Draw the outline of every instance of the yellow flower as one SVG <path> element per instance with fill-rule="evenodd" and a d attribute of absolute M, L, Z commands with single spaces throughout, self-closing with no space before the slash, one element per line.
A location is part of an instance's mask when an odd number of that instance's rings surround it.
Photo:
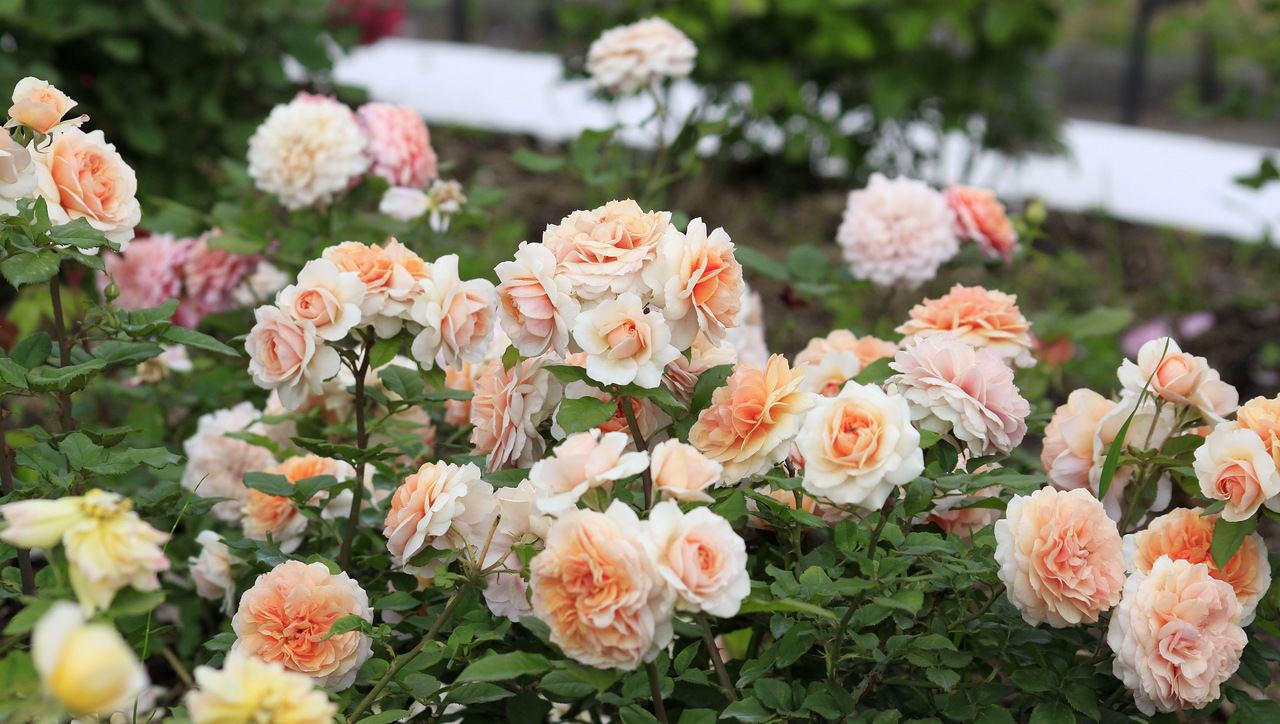
<path fill-rule="evenodd" d="M 32 656 L 45 690 L 70 712 L 78 716 L 107 715 L 124 707 L 148 685 L 149 681 L 145 670 L 133 651 L 114 628 L 106 624 L 85 622 L 85 617 L 75 605 L 68 602 L 56 602 L 38 621 L 32 633 Z"/>
<path fill-rule="evenodd" d="M 286 670 L 280 663 L 267 662 L 234 650 L 227 655 L 222 671 L 206 666 L 196 668 L 194 674 L 199 688 L 189 693 L 186 700 L 189 716 L 194 724 L 255 724 L 259 722 L 272 722 L 276 724 L 325 724 L 332 721 L 336 713 L 336 707 L 323 692 L 315 688 L 310 677 Z"/>
<path fill-rule="evenodd" d="M 0 516 L 8 526 L 0 532 L 0 540 L 19 548 L 48 548 L 60 541 L 67 529 L 82 519 L 81 498 L 69 497 L 56 500 L 24 500 L 10 503 L 0 506 Z"/>

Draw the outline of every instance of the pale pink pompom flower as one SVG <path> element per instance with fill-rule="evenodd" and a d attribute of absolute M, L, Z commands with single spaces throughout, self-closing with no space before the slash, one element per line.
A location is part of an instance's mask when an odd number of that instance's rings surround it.
<path fill-rule="evenodd" d="M 437 175 L 437 156 L 430 143 L 429 130 L 418 114 L 410 108 L 383 103 L 366 103 L 356 111 L 357 119 L 369 140 L 368 151 L 372 159 L 371 172 L 387 180 L 392 186 L 426 188 Z"/>
<path fill-rule="evenodd" d="M 97 273 L 98 290 L 105 290 L 110 282 L 114 281 L 119 294 L 114 303 L 123 310 L 134 311 L 158 306 L 167 300 L 182 299 L 183 267 L 196 241 L 189 239 L 176 239 L 170 234 L 156 234 L 132 242 L 123 253 L 107 253 L 102 256 L 106 271 Z"/>
<path fill-rule="evenodd" d="M 922 182 L 904 178 L 890 179 L 874 173 L 865 189 L 851 192 L 836 238 L 855 278 L 868 280 L 885 287 L 903 286 L 911 289 L 935 277 L 938 267 L 958 253 L 959 243 L 952 230 L 953 216 L 944 196 Z"/>

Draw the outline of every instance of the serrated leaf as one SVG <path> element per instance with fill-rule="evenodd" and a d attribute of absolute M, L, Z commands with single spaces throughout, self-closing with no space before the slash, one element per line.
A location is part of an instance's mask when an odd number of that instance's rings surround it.
<path fill-rule="evenodd" d="M 53 345 L 50 336 L 42 331 L 27 336 L 16 344 L 8 357 L 18 363 L 28 371 L 47 362 L 53 350 Z"/>
<path fill-rule="evenodd" d="M 405 709 L 394 709 L 383 711 L 377 714 L 361 718 L 356 724 L 391 724 L 398 721 L 404 720 L 412 716 L 412 712 Z"/>
<path fill-rule="evenodd" d="M 391 365 L 379 370 L 378 376 L 388 391 L 396 395 L 403 400 L 415 400 L 422 396 L 425 390 L 425 384 L 417 370 L 395 365 Z"/>
<path fill-rule="evenodd" d="M 617 411 L 617 403 L 588 396 L 580 398 L 569 398 L 562 401 L 556 414 L 556 421 L 567 435 L 595 428 L 612 418 Z"/>
<path fill-rule="evenodd" d="M 62 257 L 53 249 L 42 249 L 34 253 L 21 252 L 0 262 L 0 273 L 17 290 L 25 286 L 47 282 L 58 273 Z"/>
<path fill-rule="evenodd" d="M 456 679 L 460 682 L 480 682 L 503 681 L 517 678 L 521 676 L 538 675 L 549 671 L 553 665 L 547 658 L 538 654 L 517 651 L 503 654 L 490 654 L 468 665 Z"/>
<path fill-rule="evenodd" d="M 61 244 L 68 244 L 81 249 L 95 249 L 108 246 L 109 242 L 101 231 L 93 228 L 85 218 L 81 217 L 64 224 L 54 226 L 49 230 L 48 235 L 54 242 Z"/>
<path fill-rule="evenodd" d="M 244 478 L 244 483 L 247 487 L 258 490 L 268 495 L 279 497 L 290 497 L 294 491 L 294 487 L 284 475 L 256 471 L 245 473 Z"/>
<path fill-rule="evenodd" d="M 1224 569 L 1240 548 L 1244 540 L 1255 530 L 1257 522 L 1257 514 L 1245 520 L 1236 522 L 1227 521 L 1220 518 L 1214 523 L 1213 536 L 1210 550 L 1212 558 L 1219 569 Z"/>
<path fill-rule="evenodd" d="M 83 363 L 61 367 L 40 367 L 31 371 L 26 375 L 31 390 L 39 392 L 73 392 L 84 387 L 93 374 L 107 366 L 106 361 L 95 359 Z"/>
<path fill-rule="evenodd" d="M 167 328 L 160 336 L 166 341 L 181 344 L 185 346 L 235 357 L 241 356 L 237 351 L 209 335 L 188 328 L 174 325 Z"/>

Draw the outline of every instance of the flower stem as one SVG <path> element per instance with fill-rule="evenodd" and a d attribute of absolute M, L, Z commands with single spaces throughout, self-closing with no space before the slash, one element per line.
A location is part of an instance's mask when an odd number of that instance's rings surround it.
<path fill-rule="evenodd" d="M 646 673 L 648 678 L 655 716 L 661 724 L 667 724 L 668 720 L 666 714 L 662 696 L 660 679 L 655 662 L 649 661 L 646 665 Z"/>
<path fill-rule="evenodd" d="M 358 528 L 364 487 L 365 462 L 362 458 L 355 467 L 356 475 L 350 510 L 339 558 L 339 565 L 345 570 L 350 572 L 352 546 Z M 355 410 L 357 433 L 357 445 L 362 455 L 367 447 L 368 437 L 365 425 L 365 378 L 369 368 L 373 341 L 366 336 L 362 357 L 358 367 L 354 372 L 355 380 Z"/>
<path fill-rule="evenodd" d="M 70 366 L 70 347 L 64 325 L 63 308 L 60 296 L 60 277 L 56 274 L 50 281 L 50 295 L 54 324 L 54 336 L 57 343 L 59 354 L 59 367 L 65 367 Z M 72 417 L 71 400 L 69 394 L 64 391 L 57 394 L 61 427 L 63 433 L 70 432 L 74 423 Z"/>
<path fill-rule="evenodd" d="M 648 448 L 634 411 L 634 398 L 622 397 L 620 405 L 638 451 L 645 452 Z M 646 510 L 651 508 L 653 503 L 653 486 L 651 472 L 647 465 L 642 473 L 644 500 Z"/>
<path fill-rule="evenodd" d="M 737 695 L 714 640 L 710 626 L 705 616 L 699 614 L 695 616 L 698 623 L 712 663 L 720 680 L 722 689 L 729 701 L 738 701 Z"/>
<path fill-rule="evenodd" d="M 14 483 L 8 455 L 8 448 L 5 436 L 5 429 L 4 425 L 6 414 L 4 410 L 0 408 L 0 481 L 4 494 L 8 495 L 14 492 Z M 33 569 L 29 549 L 15 547 L 17 554 L 21 575 L 22 590 L 24 595 L 33 596 L 36 591 Z"/>

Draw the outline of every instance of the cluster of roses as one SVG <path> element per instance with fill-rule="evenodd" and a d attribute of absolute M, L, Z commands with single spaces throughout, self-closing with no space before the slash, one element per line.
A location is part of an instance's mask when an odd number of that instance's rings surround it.
<path fill-rule="evenodd" d="M 1237 670 L 1247 638 L 1243 627 L 1253 621 L 1255 608 L 1270 586 L 1271 572 L 1263 539 L 1251 533 L 1225 565 L 1219 566 L 1211 552 L 1216 526 L 1253 517 L 1261 505 L 1275 506 L 1280 488 L 1280 445 L 1280 399 L 1257 398 L 1237 409 L 1238 395 L 1202 358 L 1182 352 L 1172 339 L 1160 338 L 1145 343 L 1134 362 L 1126 360 L 1117 373 L 1123 389 L 1117 402 L 1087 390 L 1078 390 L 1057 410 L 1047 428 L 1042 457 L 1052 486 L 1012 500 L 995 528 L 1000 575 L 1010 599 L 1029 623 L 1059 627 L 1096 622 L 1101 614 L 1113 608 L 1105 638 L 1114 653 L 1113 671 L 1133 693 L 1138 707 L 1148 715 L 1204 706 L 1218 698 L 1221 685 Z M 1149 472 L 1134 462 L 1117 467 L 1102 502 L 1098 499 L 1107 452 L 1120 435 L 1124 449 L 1158 450 L 1175 437 L 1196 444 L 1193 468 L 1202 494 L 1215 503 L 1208 508 L 1177 508 L 1151 520 L 1144 530 L 1123 536 L 1116 523 L 1126 496 L 1133 512 L 1160 511 L 1169 505 L 1171 484 L 1167 472 Z M 1137 480 L 1143 487 L 1130 497 L 1123 491 Z M 1153 484 L 1157 488 L 1149 505 L 1142 493 Z"/>
<path fill-rule="evenodd" d="M 451 216 L 461 210 L 466 199 L 458 182 L 438 179 L 437 159 L 425 122 L 410 108 L 383 103 L 366 103 L 355 111 L 335 99 L 301 92 L 292 101 L 275 107 L 249 140 L 248 171 L 258 189 L 276 196 L 284 207 L 292 210 L 326 205 L 358 183 L 366 171 L 391 183 L 378 208 L 384 213 L 406 222 L 429 213 L 428 222 L 437 232 L 447 229 Z"/>
<path fill-rule="evenodd" d="M 16 214 L 18 199 L 39 198 L 45 201 L 50 221 L 57 226 L 82 218 L 122 250 L 127 246 L 141 217 L 140 206 L 136 198 L 137 184 L 134 172 L 99 131 L 85 132 L 79 128 L 88 120 L 87 114 L 68 119 L 66 115 L 78 104 L 49 82 L 26 76 L 15 85 L 8 120 L 0 131 L 0 214 Z"/>

